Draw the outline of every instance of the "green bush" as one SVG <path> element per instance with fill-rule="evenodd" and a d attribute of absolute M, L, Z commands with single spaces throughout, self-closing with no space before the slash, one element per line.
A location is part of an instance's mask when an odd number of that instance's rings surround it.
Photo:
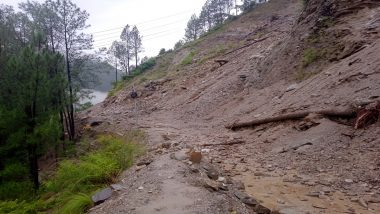
<path fill-rule="evenodd" d="M 115 95 L 116 93 L 124 88 L 127 80 L 123 80 L 125 81 L 120 81 L 116 84 L 115 85 L 111 91 L 109 91 L 108 96 L 110 97 Z"/>
<path fill-rule="evenodd" d="M 28 173 L 28 169 L 23 164 L 19 163 L 13 163 L 11 164 L 7 164 L 5 167 L 0 173 L 1 180 L 7 180 L 11 181 L 18 180 L 16 181 L 25 180 L 25 175 L 29 174 Z"/>
<path fill-rule="evenodd" d="M 7 200 L 24 199 L 28 199 L 33 198 L 34 194 L 34 187 L 32 182 L 28 181 L 9 181 L 1 183 L 0 188 L 0 200 Z"/>
<path fill-rule="evenodd" d="M 193 59 L 196 53 L 194 52 L 196 51 L 191 51 L 181 62 L 180 64 L 183 66 L 188 65 L 193 63 Z"/>
<path fill-rule="evenodd" d="M 302 61 L 302 66 L 305 67 L 309 66 L 309 65 L 318 60 L 321 56 L 318 50 L 313 48 L 310 48 L 305 50 Z"/>
<path fill-rule="evenodd" d="M 78 214 L 85 213 L 87 209 L 88 209 L 93 206 L 93 203 L 91 197 L 85 194 L 78 194 L 76 195 L 75 195 L 65 204 L 60 212 L 62 214 Z"/>
<path fill-rule="evenodd" d="M 150 58 L 146 61 L 142 63 L 134 69 L 131 73 L 131 75 L 126 75 L 122 77 L 122 80 L 124 81 L 120 81 L 116 84 L 115 84 L 113 88 L 108 94 L 109 97 L 114 96 L 117 92 L 121 90 L 125 87 L 126 83 L 134 78 L 139 75 L 154 67 L 156 64 L 156 59 L 157 58 L 154 57 Z"/>
<path fill-rule="evenodd" d="M 90 195 L 110 184 L 114 182 L 119 174 L 125 169 L 131 166 L 135 157 L 142 154 L 145 151 L 139 142 L 145 141 L 145 135 L 141 132 L 135 131 L 129 133 L 124 137 L 117 137 L 110 135 L 101 136 L 96 140 L 98 149 L 90 153 L 83 155 L 80 159 L 66 160 L 61 162 L 54 177 L 44 183 L 40 191 L 40 196 L 23 200 L 14 200 L 17 196 L 18 198 L 20 192 L 30 197 L 35 194 L 27 192 L 29 189 L 33 190 L 33 184 L 24 182 L 8 182 L 0 184 L 0 193 L 9 194 L 7 198 L 5 194 L 3 200 L 13 200 L 13 201 L 0 202 L 0 213 L 37 213 L 42 212 L 72 214 L 83 213 L 92 206 L 92 201 Z M 16 167 L 13 171 L 9 169 L 2 171 L 2 175 L 8 175 L 17 176 L 24 170 L 20 167 Z M 14 197 L 11 193 L 17 193 Z"/>
<path fill-rule="evenodd" d="M 142 63 L 133 70 L 133 73 L 138 74 L 136 75 L 143 73 L 148 70 L 155 66 L 156 64 L 156 58 L 152 57 L 153 58 L 150 58 L 145 62 Z"/>
<path fill-rule="evenodd" d="M 17 214 L 37 214 L 38 212 L 39 202 L 30 202 L 15 200 L 13 201 L 0 201 L 0 213 Z"/>

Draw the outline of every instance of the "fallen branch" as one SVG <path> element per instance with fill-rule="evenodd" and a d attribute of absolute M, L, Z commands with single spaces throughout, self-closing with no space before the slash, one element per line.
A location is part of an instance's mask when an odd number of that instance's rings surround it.
<path fill-rule="evenodd" d="M 351 118 L 355 117 L 356 113 L 356 111 L 352 109 L 343 110 L 329 109 L 330 110 L 309 111 L 292 113 L 288 114 L 270 117 L 261 119 L 257 119 L 252 121 L 239 123 L 235 123 L 228 125 L 224 126 L 228 129 L 235 130 L 243 128 L 252 127 L 259 125 L 275 122 L 279 122 L 289 120 L 295 120 L 307 117 L 310 114 L 318 114 L 327 117 L 336 117 Z"/>
<path fill-rule="evenodd" d="M 203 147 L 214 146 L 229 146 L 238 144 L 242 144 L 246 143 L 246 141 L 240 140 L 234 140 L 236 141 L 231 141 L 222 143 L 212 144 L 205 144 L 199 145 Z"/>

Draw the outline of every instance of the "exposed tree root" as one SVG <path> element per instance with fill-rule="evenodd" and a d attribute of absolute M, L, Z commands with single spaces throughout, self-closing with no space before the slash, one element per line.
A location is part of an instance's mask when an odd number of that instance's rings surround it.
<path fill-rule="evenodd" d="M 259 125 L 275 122 L 279 122 L 289 120 L 294 120 L 301 119 L 306 117 L 310 114 L 318 114 L 325 117 L 333 117 L 352 118 L 356 116 L 356 112 L 355 110 L 350 108 L 351 109 L 342 110 L 332 109 L 315 111 L 311 111 L 299 112 L 287 114 L 276 116 L 260 119 L 257 119 L 252 121 L 239 123 L 235 123 L 228 125 L 225 126 L 227 129 L 236 130 L 243 128 L 252 127 Z"/>

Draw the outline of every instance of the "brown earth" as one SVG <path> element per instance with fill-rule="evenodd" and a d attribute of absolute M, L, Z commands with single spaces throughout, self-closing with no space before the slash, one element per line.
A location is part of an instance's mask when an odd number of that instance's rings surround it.
<path fill-rule="evenodd" d="M 243 182 L 247 193 L 268 208 L 281 213 L 380 213 L 380 135 L 379 122 L 357 130 L 353 128 L 353 118 L 329 118 L 313 115 L 304 119 L 265 124 L 236 131 L 226 129 L 225 125 L 296 112 L 354 108 L 376 102 L 380 95 L 380 4 L 376 1 L 324 1 L 310 0 L 307 6 L 296 0 L 272 0 L 215 31 L 186 47 L 162 56 L 153 70 L 135 80 L 116 95 L 80 115 L 84 125 L 93 121 L 103 121 L 101 125 L 91 128 L 96 132 L 111 132 L 123 135 L 129 129 L 143 129 L 149 136 L 149 154 L 154 160 L 152 164 L 138 171 L 134 167 L 121 176 L 122 183 L 127 188 L 110 200 L 92 209 L 93 213 L 198 213 L 252 213 L 253 209 L 237 200 L 233 193 L 234 188 L 227 192 L 207 190 L 199 179 L 205 179 L 203 171 L 196 172 L 187 162 L 168 158 L 172 152 L 207 149 L 201 163 L 211 163 L 227 178 Z M 192 63 L 186 66 L 180 63 L 191 51 L 195 55 Z M 139 98 L 134 100 L 128 96 L 132 85 L 138 88 Z M 227 64 L 221 66 L 213 61 L 217 59 L 228 60 Z M 232 145 L 222 145 L 230 142 L 240 142 Z M 163 143 L 171 147 L 162 148 Z"/>

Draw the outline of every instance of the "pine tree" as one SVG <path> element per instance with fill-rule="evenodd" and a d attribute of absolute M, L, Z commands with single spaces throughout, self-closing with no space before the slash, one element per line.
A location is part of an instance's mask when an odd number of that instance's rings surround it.
<path fill-rule="evenodd" d="M 199 37 L 202 33 L 202 27 L 200 19 L 194 14 L 193 14 L 187 24 L 187 28 L 185 30 L 185 40 L 188 41 L 193 41 L 199 38 Z"/>
<path fill-rule="evenodd" d="M 138 63 L 138 58 L 139 60 L 138 54 L 142 52 L 143 51 L 142 44 L 142 37 L 139 32 L 138 28 L 135 25 L 130 33 L 130 40 L 132 51 L 134 55 L 135 61 L 135 66 L 137 69 Z"/>

